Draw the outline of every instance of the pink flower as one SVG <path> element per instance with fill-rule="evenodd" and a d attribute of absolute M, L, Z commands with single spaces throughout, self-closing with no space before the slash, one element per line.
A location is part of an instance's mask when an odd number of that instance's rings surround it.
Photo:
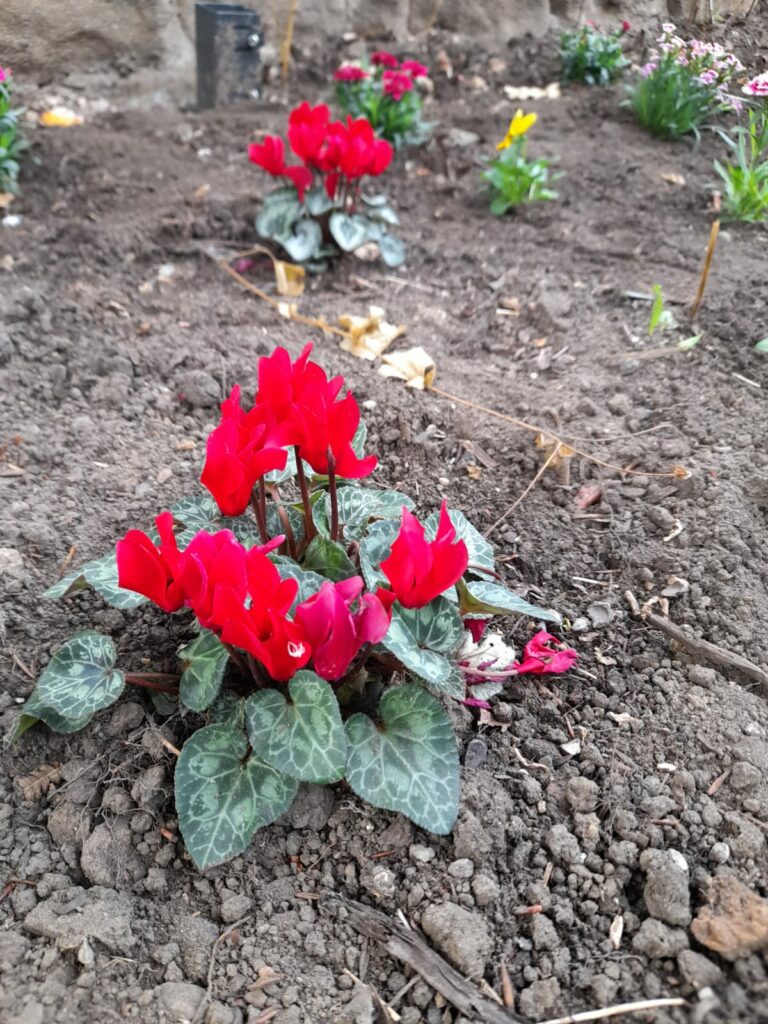
<path fill-rule="evenodd" d="M 657 62 L 650 62 L 646 63 L 643 67 L 640 68 L 640 72 L 641 77 L 646 78 L 654 72 L 655 72 L 658 66 Z"/>
<path fill-rule="evenodd" d="M 410 60 L 402 63 L 401 67 L 401 71 L 408 73 L 415 79 L 428 76 L 429 70 L 424 64 L 414 60 Z"/>
<path fill-rule="evenodd" d="M 630 23 L 628 21 L 624 20 L 622 23 L 621 28 L 622 33 L 626 33 L 630 31 L 631 27 Z"/>
<path fill-rule="evenodd" d="M 523 661 L 514 665 L 518 674 L 540 674 L 561 673 L 569 670 L 576 662 L 578 655 L 574 649 L 566 648 L 553 636 L 542 630 L 525 646 Z"/>
<path fill-rule="evenodd" d="M 699 75 L 699 80 L 706 85 L 713 85 L 717 80 L 717 74 L 715 70 L 711 69 L 707 69 Z"/>
<path fill-rule="evenodd" d="M 397 68 L 399 63 L 398 59 L 392 54 L 389 51 L 375 51 L 371 56 L 371 62 L 376 66 L 388 68 Z"/>
<path fill-rule="evenodd" d="M 744 94 L 761 97 L 768 97 L 768 72 L 763 74 L 752 79 L 745 84 L 742 90 Z"/>
<path fill-rule="evenodd" d="M 294 617 L 297 624 L 301 626 L 312 649 L 312 661 L 315 672 L 324 679 L 337 680 L 343 676 L 363 644 L 379 643 L 388 631 L 391 617 L 391 606 L 395 598 L 393 592 L 380 588 L 375 592 L 362 595 L 363 579 L 357 576 L 335 583 L 325 582 L 317 593 L 297 606 Z M 357 603 L 356 611 L 351 609 Z"/>
<path fill-rule="evenodd" d="M 363 80 L 369 77 L 369 73 L 359 66 L 348 64 L 350 65 L 343 65 L 337 69 L 333 76 L 335 80 L 343 82 L 354 82 Z"/>
<path fill-rule="evenodd" d="M 394 101 L 399 102 L 405 93 L 413 89 L 414 83 L 411 75 L 406 72 L 389 70 L 384 72 L 382 79 L 384 93 L 392 98 Z"/>
<path fill-rule="evenodd" d="M 12 73 L 10 68 L 4 68 L 0 65 L 0 84 L 10 78 Z"/>

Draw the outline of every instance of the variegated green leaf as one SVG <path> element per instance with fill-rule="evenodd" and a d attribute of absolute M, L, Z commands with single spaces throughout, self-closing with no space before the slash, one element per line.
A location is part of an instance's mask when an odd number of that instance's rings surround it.
<path fill-rule="evenodd" d="M 415 505 L 408 496 L 393 490 L 377 490 L 355 486 L 346 486 L 338 489 L 338 510 L 341 535 L 345 541 L 359 540 L 365 535 L 368 524 L 376 520 L 395 520 L 399 523 L 403 506 L 411 510 Z M 330 497 L 326 496 L 323 509 L 315 511 L 315 521 L 319 529 L 328 536 L 330 532 Z"/>
<path fill-rule="evenodd" d="M 349 748 L 346 778 L 354 792 L 375 806 L 403 813 L 418 825 L 436 834 L 448 834 L 456 820 L 459 798 L 459 763 L 457 746 L 449 717 L 437 699 L 419 687 L 408 685 L 389 689 L 381 699 L 379 710 L 381 724 L 374 723 L 370 717 L 359 713 L 351 716 L 346 725 Z"/>
<path fill-rule="evenodd" d="M 90 585 L 109 605 L 122 610 L 130 610 L 147 602 L 147 598 L 135 592 L 119 587 L 116 554 L 113 550 L 98 558 L 86 563 L 63 578 L 46 591 L 43 596 L 48 599 L 57 599 Z"/>
<path fill-rule="evenodd" d="M 335 582 L 357 575 L 357 570 L 355 565 L 347 555 L 343 545 L 318 534 L 310 542 L 306 551 L 303 564 L 305 571 L 311 571 L 319 574 Z"/>
<path fill-rule="evenodd" d="M 199 729 L 186 742 L 177 761 L 175 773 L 176 806 L 181 832 L 192 859 L 201 870 L 227 861 L 246 849 L 255 831 L 273 821 L 288 809 L 296 794 L 298 783 L 267 766 L 253 753 L 248 757 L 249 745 L 242 731 L 229 724 L 212 724 Z"/>
<path fill-rule="evenodd" d="M 327 582 L 326 578 L 313 571 L 304 570 L 298 563 L 287 557 L 273 555 L 272 559 L 283 579 L 291 578 L 296 580 L 299 585 L 298 593 L 291 610 L 295 609 L 296 605 L 302 602 L 319 591 L 323 583 Z"/>
<path fill-rule="evenodd" d="M 461 619 L 455 606 L 445 598 L 439 597 L 423 608 L 415 609 L 406 609 L 397 604 L 393 607 L 390 627 L 382 643 L 383 647 L 392 654 L 407 668 L 431 687 L 452 696 L 463 696 L 463 686 L 458 694 L 458 683 L 453 655 L 459 646 L 463 633 Z"/>
<path fill-rule="evenodd" d="M 282 692 L 274 689 L 261 690 L 248 698 L 245 708 L 248 736 L 251 744 L 265 762 L 284 774 L 301 781 L 324 783 L 336 781 L 343 777 L 346 763 L 346 738 L 337 699 L 331 686 L 313 672 L 301 671 L 296 674 L 288 685 L 288 701 Z"/>
<path fill-rule="evenodd" d="M 388 581 L 380 569 L 381 562 L 387 558 L 390 553 L 392 545 L 399 532 L 400 525 L 398 521 L 388 520 L 371 523 L 360 545 L 359 555 L 361 570 L 367 586 L 369 590 L 375 590 L 378 585 L 388 585 Z"/>
<path fill-rule="evenodd" d="M 477 573 L 476 567 L 493 571 L 494 567 L 494 555 L 492 546 L 466 518 L 462 512 L 449 509 L 449 516 L 456 530 L 457 537 L 465 542 L 468 550 L 470 567 L 469 572 L 483 576 L 482 572 Z M 425 522 L 425 534 L 431 541 L 436 536 L 439 520 L 439 513 L 432 513 Z"/>
<path fill-rule="evenodd" d="M 218 695 L 229 658 L 228 652 L 216 635 L 208 630 L 202 630 L 198 636 L 188 644 L 179 649 L 179 656 L 184 666 L 179 688 L 179 697 L 183 705 L 196 712 L 200 712 L 209 707 Z"/>
<path fill-rule="evenodd" d="M 460 614 L 472 617 L 485 617 L 491 615 L 524 614 L 534 618 L 557 623 L 562 621 L 560 614 L 553 609 L 544 609 L 529 603 L 523 598 L 500 584 L 483 581 L 474 581 L 467 584 L 461 579 L 459 583 Z"/>
<path fill-rule="evenodd" d="M 58 718 L 63 719 L 73 727 L 71 731 L 81 728 L 94 713 L 117 700 L 124 688 L 124 674 L 115 668 L 116 652 L 112 639 L 93 631 L 83 631 L 70 639 L 54 655 L 39 678 L 36 686 L 24 708 L 24 714 L 55 722 L 52 728 L 62 732 Z"/>

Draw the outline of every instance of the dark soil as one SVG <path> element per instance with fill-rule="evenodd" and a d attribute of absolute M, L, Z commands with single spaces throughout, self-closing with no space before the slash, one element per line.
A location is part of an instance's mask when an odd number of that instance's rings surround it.
<path fill-rule="evenodd" d="M 697 662 L 628 614 L 625 590 L 647 600 L 681 577 L 668 606 L 672 621 L 766 668 L 767 359 L 752 350 L 766 328 L 765 229 L 723 224 L 706 297 L 695 329 L 685 322 L 709 237 L 712 161 L 723 145 L 709 132 L 698 146 L 652 140 L 619 105 L 621 90 L 568 89 L 561 101 L 539 101 L 530 151 L 561 157 L 560 199 L 494 220 L 478 187 L 479 157 L 492 151 L 516 105 L 503 97 L 503 83 L 550 80 L 551 49 L 503 51 L 509 71 L 490 72 L 487 53 L 458 51 L 450 51 L 463 80 L 439 77 L 430 117 L 442 124 L 429 148 L 398 160 L 385 183 L 401 214 L 409 264 L 397 273 L 354 260 L 310 283 L 301 311 L 330 318 L 378 305 L 436 360 L 440 388 L 560 432 L 606 462 L 658 474 L 685 465 L 687 479 L 626 475 L 574 457 L 569 484 L 549 473 L 492 535 L 509 584 L 565 615 L 563 635 L 580 651 L 579 671 L 510 688 L 494 707 L 498 726 L 483 726 L 467 708 L 454 712 L 462 750 L 478 736 L 488 748 L 484 764 L 463 769 L 463 807 L 453 836 L 440 840 L 363 804 L 344 789 L 305 789 L 282 822 L 259 833 L 249 853 L 201 877 L 184 853 L 172 811 L 173 756 L 159 740 L 183 741 L 185 723 L 161 717 L 134 692 L 74 737 L 56 736 L 37 728 L 4 754 L 0 789 L 0 1020 L 25 1024 L 130 1018 L 148 1022 L 189 1019 L 212 970 L 210 1020 L 310 1024 L 377 1019 L 363 980 L 389 1001 L 411 973 L 354 934 L 333 895 L 370 902 L 419 925 L 428 909 L 450 903 L 470 911 L 474 927 L 433 940 L 465 966 L 479 956 L 485 980 L 499 992 L 502 963 L 508 968 L 520 1012 L 534 1021 L 635 999 L 683 995 L 688 1005 L 625 1019 L 717 1024 L 768 1021 L 768 972 L 759 951 L 729 962 L 696 943 L 685 910 L 675 926 L 648 894 L 671 863 L 647 851 L 680 851 L 689 873 L 666 903 L 701 908 L 713 876 L 733 875 L 763 897 L 768 887 L 768 705 L 750 680 Z M 125 668 L 171 669 L 183 628 L 154 610 L 118 613 L 88 593 L 50 604 L 40 596 L 64 569 L 106 551 L 118 536 L 196 488 L 206 436 L 217 418 L 216 404 L 236 380 L 249 390 L 257 357 L 282 342 L 295 354 L 310 336 L 325 368 L 345 374 L 366 412 L 380 482 L 410 491 L 428 511 L 444 496 L 486 531 L 530 483 L 542 461 L 530 433 L 439 396 L 410 391 L 337 349 L 335 340 L 283 320 L 227 277 L 205 253 L 210 244 L 246 247 L 252 242 L 252 217 L 269 183 L 243 156 L 254 129 L 281 129 L 287 106 L 277 100 L 240 113 L 113 112 L 75 129 L 39 135 L 39 164 L 26 172 L 19 228 L 0 228 L 0 452 L 0 572 L 6 596 L 0 614 L 3 718 L 7 729 L 51 653 L 73 631 L 90 624 L 115 636 Z M 454 1022 L 451 1009 L 419 980 L 395 1004 L 403 1024 Z M 649 303 L 626 296 L 660 283 L 682 326 L 676 337 L 647 335 Z M 60 764 L 63 781 L 45 795 L 26 803 L 14 780 L 50 762 Z M 327 75 L 314 67 L 292 87 L 290 100 L 321 95 Z M 584 484 L 600 487 L 601 500 L 582 511 L 574 499 Z M 701 331 L 701 342 L 685 355 L 674 340 Z M 457 146 L 455 127 L 478 133 L 478 145 Z M 521 620 L 509 635 L 520 646 L 531 627 Z M 615 949 L 608 931 L 620 915 L 624 933 Z M 267 965 L 282 977 L 263 987 Z M 243 919 L 214 949 L 217 934 Z"/>

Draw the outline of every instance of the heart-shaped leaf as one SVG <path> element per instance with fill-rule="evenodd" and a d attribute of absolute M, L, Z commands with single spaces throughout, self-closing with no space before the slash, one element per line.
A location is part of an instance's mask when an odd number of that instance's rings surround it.
<path fill-rule="evenodd" d="M 46 714 L 58 716 L 79 728 L 97 711 L 108 706 L 118 699 L 124 688 L 124 674 L 115 668 L 116 652 L 112 639 L 94 631 L 83 631 L 70 639 L 54 655 L 39 678 L 37 684 L 24 709 L 24 713 L 45 720 Z"/>
<path fill-rule="evenodd" d="M 463 696 L 463 683 L 459 689 L 455 664 L 447 655 L 452 655 L 457 649 L 463 634 L 461 619 L 455 606 L 445 598 L 439 597 L 422 608 L 406 609 L 397 604 L 393 606 L 390 627 L 382 643 L 383 647 L 397 658 L 404 666 L 426 682 L 431 687 L 454 696 Z"/>
<path fill-rule="evenodd" d="M 78 569 L 72 571 L 43 593 L 46 599 L 58 599 L 90 585 L 109 605 L 122 610 L 130 610 L 147 602 L 147 598 L 135 592 L 119 587 L 116 555 L 114 549 L 99 558 L 86 563 Z"/>
<path fill-rule="evenodd" d="M 292 612 L 298 604 L 317 593 L 326 581 L 325 577 L 313 571 L 307 571 L 291 559 L 283 556 L 272 556 L 272 560 L 278 569 L 282 579 L 292 578 L 296 580 L 299 585 L 297 596 L 290 611 Z"/>
<path fill-rule="evenodd" d="M 216 635 L 208 630 L 202 630 L 194 640 L 179 649 L 179 656 L 184 666 L 179 688 L 179 697 L 182 703 L 192 711 L 201 712 L 210 706 L 218 695 L 229 658 L 228 652 Z"/>
<path fill-rule="evenodd" d="M 380 569 L 381 562 L 386 559 L 390 553 L 392 545 L 399 532 L 400 523 L 391 519 L 372 523 L 368 528 L 366 535 L 361 542 L 359 554 L 361 569 L 368 589 L 373 590 L 381 584 L 389 586 L 388 581 Z"/>
<path fill-rule="evenodd" d="M 366 241 L 368 230 L 368 224 L 365 218 L 358 215 L 350 215 L 340 212 L 335 212 L 330 216 L 329 225 L 331 235 L 343 251 L 350 252 L 358 248 Z"/>
<path fill-rule="evenodd" d="M 459 763 L 457 747 L 450 719 L 437 699 L 418 686 L 406 685 L 388 690 L 381 699 L 379 710 L 381 725 L 374 723 L 370 717 L 360 713 L 353 715 L 346 723 L 349 752 L 347 761 L 346 778 L 354 792 L 375 806 L 403 813 L 418 825 L 436 834 L 448 834 L 456 820 L 459 798 Z"/>
<path fill-rule="evenodd" d="M 281 244 L 291 258 L 298 263 L 302 263 L 315 256 L 322 239 L 322 229 L 315 220 L 303 219 L 295 225 L 293 234 L 281 240 Z"/>
<path fill-rule="evenodd" d="M 175 773 L 176 806 L 181 832 L 192 859 L 200 870 L 225 862 L 245 850 L 257 829 L 271 823 L 289 808 L 296 794 L 298 783 L 265 764 L 253 753 L 248 757 L 249 745 L 242 731 L 229 724 L 212 724 L 199 729 L 186 742 L 177 761 Z"/>
<path fill-rule="evenodd" d="M 335 582 L 357 575 L 357 569 L 346 553 L 343 545 L 318 534 L 311 541 L 306 551 L 303 564 L 306 569 L 320 574 Z"/>
<path fill-rule="evenodd" d="M 395 268 L 401 266 L 405 261 L 406 255 L 406 251 L 404 243 L 396 237 L 388 233 L 382 233 L 378 241 L 378 246 L 382 259 L 386 265 L 391 268 Z M 397 223 L 397 219 L 395 221 L 391 223 Z"/>
<path fill-rule="evenodd" d="M 362 539 L 371 520 L 400 520 L 403 506 L 411 510 L 415 503 L 406 495 L 394 490 L 377 490 L 355 486 L 345 486 L 338 490 L 338 507 L 339 521 L 345 541 Z M 316 514 L 315 521 L 320 529 L 326 528 L 330 521 L 330 497 L 326 496 L 322 515 Z"/>
<path fill-rule="evenodd" d="M 307 192 L 304 202 L 307 211 L 313 216 L 319 216 L 329 211 L 333 206 L 333 202 L 328 196 L 324 187 L 316 187 Z"/>
<path fill-rule="evenodd" d="M 523 614 L 535 618 L 560 624 L 562 616 L 554 610 L 541 608 L 531 604 L 520 596 L 499 584 L 482 581 L 474 581 L 467 584 L 462 580 L 458 582 L 460 610 L 462 615 L 485 617 L 491 615 Z"/>
<path fill-rule="evenodd" d="M 273 689 L 262 690 L 249 697 L 245 707 L 248 736 L 251 744 L 265 762 L 284 774 L 301 781 L 320 783 L 333 782 L 343 777 L 346 763 L 347 744 L 337 699 L 331 686 L 313 672 L 301 671 L 296 674 L 288 685 L 289 701 L 281 691 Z"/>
<path fill-rule="evenodd" d="M 255 221 L 256 230 L 263 238 L 272 238 L 279 241 L 288 236 L 294 223 L 301 215 L 302 210 L 298 200 L 296 191 L 291 187 L 277 189 L 266 196 Z"/>
<path fill-rule="evenodd" d="M 71 734 L 79 731 L 91 722 L 93 715 L 87 715 L 80 719 L 70 720 L 36 703 L 32 694 L 25 703 L 23 712 L 19 718 L 15 729 L 12 735 L 12 740 L 18 740 L 25 732 L 39 721 L 41 721 L 55 732 L 62 734 Z"/>

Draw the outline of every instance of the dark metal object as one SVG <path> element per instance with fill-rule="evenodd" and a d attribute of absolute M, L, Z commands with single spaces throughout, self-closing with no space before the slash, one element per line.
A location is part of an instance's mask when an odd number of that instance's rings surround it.
<path fill-rule="evenodd" d="M 263 39 L 261 18 L 258 13 L 240 4 L 228 3 L 198 2 L 196 6 L 197 108 L 204 109 L 241 102 L 258 94 L 260 56 L 260 49 Z"/>

